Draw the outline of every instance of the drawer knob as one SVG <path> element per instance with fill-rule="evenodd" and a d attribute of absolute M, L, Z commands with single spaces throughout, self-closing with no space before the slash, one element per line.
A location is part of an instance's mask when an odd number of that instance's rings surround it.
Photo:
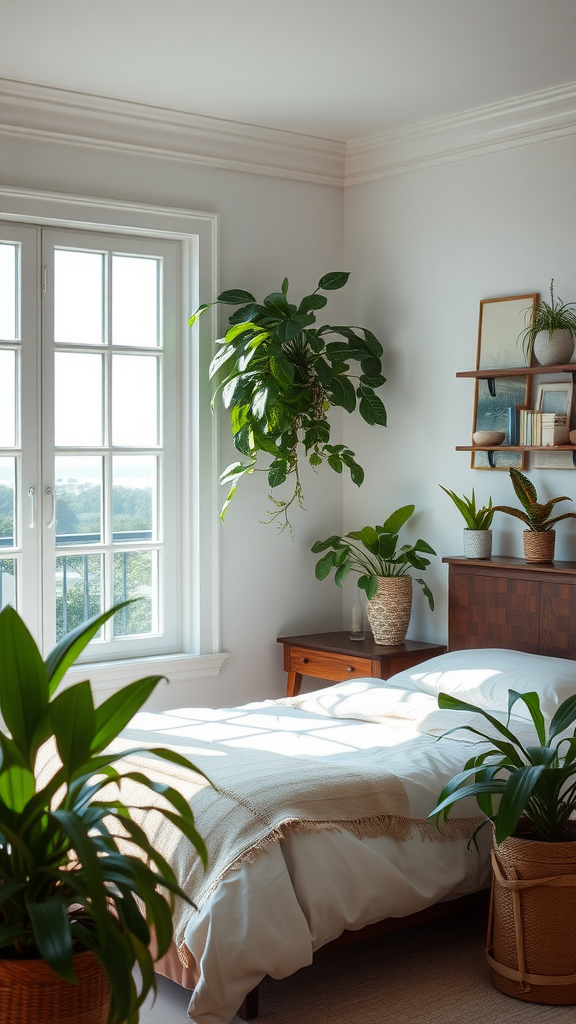
<path fill-rule="evenodd" d="M 351 673 L 355 671 L 355 668 L 352 666 L 348 666 L 347 669 L 348 672 Z"/>
<path fill-rule="evenodd" d="M 302 663 L 305 664 L 306 664 L 309 662 L 309 658 L 307 657 L 303 657 L 302 659 Z"/>

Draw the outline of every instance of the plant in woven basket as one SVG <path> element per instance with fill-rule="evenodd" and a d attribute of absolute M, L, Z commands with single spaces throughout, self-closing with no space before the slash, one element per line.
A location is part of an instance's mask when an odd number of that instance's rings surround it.
<path fill-rule="evenodd" d="M 559 502 L 572 499 L 567 496 L 552 498 L 545 504 L 540 504 L 537 499 L 537 491 L 532 482 L 522 473 L 512 466 L 509 471 L 512 484 L 516 494 L 523 506 L 524 511 L 510 506 L 493 506 L 492 513 L 499 511 L 512 516 L 524 522 L 527 530 L 540 533 L 552 530 L 556 523 L 567 518 L 576 518 L 576 513 L 569 512 L 556 516 L 552 516 L 554 506 Z"/>
<path fill-rule="evenodd" d="M 128 602 L 124 602 L 86 622 L 63 638 L 45 661 L 19 615 L 8 605 L 0 615 L 0 714 L 6 728 L 0 730 L 0 964 L 43 959 L 53 972 L 71 986 L 77 981 L 74 968 L 75 954 L 87 950 L 96 956 L 106 975 L 110 996 L 108 1024 L 137 1024 L 141 1002 L 156 983 L 149 943 L 154 929 L 158 958 L 168 951 L 172 938 L 171 901 L 175 895 L 189 902 L 172 869 L 131 816 L 131 806 L 123 803 L 116 764 L 123 755 L 107 749 L 153 691 L 162 676 L 151 676 L 129 684 L 95 708 L 88 680 L 61 689 L 62 678 L 104 622 Z M 190 806 L 175 789 L 150 781 L 144 773 L 131 771 L 127 776 L 145 791 L 162 794 L 165 809 L 160 812 L 186 836 L 205 863 L 205 845 L 196 830 Z M 155 756 L 196 771 L 187 759 L 169 749 L 154 748 Z M 137 965 L 142 979 L 137 987 L 132 971 Z M 53 769 L 45 756 L 53 749 Z"/>
<path fill-rule="evenodd" d="M 521 333 L 518 340 L 521 342 L 526 360 L 526 365 L 530 365 L 535 342 L 538 334 L 546 331 L 550 337 L 555 331 L 567 331 L 574 343 L 576 339 L 576 303 L 563 303 L 559 297 L 555 300 L 554 293 L 554 278 L 550 284 L 550 304 L 543 299 L 533 307 L 528 307 L 525 312 L 527 326 Z"/>
<path fill-rule="evenodd" d="M 506 724 L 484 709 L 444 693 L 438 695 L 439 708 L 477 713 L 486 719 L 498 735 L 489 735 L 470 725 L 456 727 L 444 735 L 463 729 L 484 738 L 491 747 L 467 761 L 463 771 L 454 776 L 441 792 L 437 805 L 430 816 L 438 822 L 446 819 L 450 810 L 457 801 L 474 796 L 485 819 L 479 827 L 492 821 L 497 845 L 513 835 L 549 842 L 571 841 L 575 838 L 576 790 L 576 729 L 568 736 L 561 735 L 573 727 L 576 720 L 576 695 L 568 697 L 557 709 L 548 726 L 541 711 L 539 695 L 535 692 L 520 693 L 510 688 L 508 692 L 508 718 Z M 511 730 L 510 718 L 514 706 L 519 700 L 525 704 L 533 722 L 537 741 L 536 745 L 525 745 Z"/>
<path fill-rule="evenodd" d="M 407 575 L 412 567 L 424 571 L 430 563 L 425 554 L 437 554 L 428 543 L 420 539 L 412 545 L 408 544 L 398 547 L 399 531 L 413 514 L 415 505 L 407 505 L 396 510 L 388 517 L 382 526 L 367 526 L 358 531 L 353 531 L 342 537 L 334 535 L 323 541 L 316 541 L 311 550 L 315 553 L 326 552 L 318 561 L 315 568 L 316 579 L 323 580 L 335 569 L 334 581 L 341 588 L 350 571 L 358 573 L 357 587 L 366 593 L 368 600 L 374 598 L 378 589 L 378 579 L 384 577 L 399 577 Z M 433 595 L 423 579 L 417 578 L 432 611 L 434 607 Z"/>
<path fill-rule="evenodd" d="M 224 405 L 230 412 L 234 447 L 248 460 L 234 462 L 221 474 L 221 483 L 231 486 L 221 512 L 222 519 L 240 478 L 255 471 L 266 472 L 272 491 L 290 478 L 294 484 L 292 496 L 285 500 L 269 495 L 273 507 L 268 521 L 276 521 L 281 530 L 289 526 L 288 511 L 293 502 L 303 503 L 300 469 L 301 446 L 308 461 L 315 469 L 325 463 L 338 474 L 347 468 L 354 483 L 360 487 L 365 475 L 348 446 L 330 443 L 331 427 L 326 413 L 336 405 L 351 413 L 357 408 L 365 423 L 386 426 L 386 409 L 375 391 L 385 383 L 381 367 L 382 345 L 367 328 L 323 325 L 315 328 L 316 314 L 328 301 L 319 291 L 333 291 L 344 287 L 350 274 L 336 271 L 321 277 L 316 289 L 297 305 L 288 301 L 288 278 L 284 279 L 281 291 L 268 294 L 260 304 L 249 291 L 234 289 L 219 294 L 216 303 L 239 306 L 228 319 L 229 327 L 224 337 L 215 342 L 220 347 L 210 366 L 210 377 L 221 374 L 214 398 L 221 392 Z M 202 304 L 190 318 L 190 326 L 214 303 Z M 266 469 L 256 468 L 260 454 L 273 457 Z M 351 372 L 350 362 L 360 364 Z"/>
<path fill-rule="evenodd" d="M 473 488 L 471 498 L 464 496 L 460 497 L 453 491 L 439 485 L 444 492 L 450 497 L 462 515 L 465 521 L 467 529 L 474 531 L 486 531 L 491 528 L 494 512 L 492 505 L 492 500 L 490 497 L 488 506 L 477 509 L 474 489 Z"/>

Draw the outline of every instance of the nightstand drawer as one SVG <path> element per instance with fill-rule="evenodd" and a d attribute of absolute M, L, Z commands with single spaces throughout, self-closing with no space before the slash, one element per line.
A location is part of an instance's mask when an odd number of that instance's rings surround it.
<path fill-rule="evenodd" d="M 304 675 L 323 678 L 332 681 L 341 681 L 347 678 L 367 676 L 371 676 L 371 659 L 352 657 L 346 654 L 337 654 L 302 648 L 294 647 L 290 649 L 289 662 L 289 670 Z"/>

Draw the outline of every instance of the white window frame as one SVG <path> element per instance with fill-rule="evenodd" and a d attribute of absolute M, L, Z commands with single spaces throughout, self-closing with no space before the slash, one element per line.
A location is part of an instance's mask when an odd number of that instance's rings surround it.
<path fill-rule="evenodd" d="M 218 219 L 216 214 L 17 188 L 0 187 L 0 220 L 45 226 L 138 235 L 178 241 L 181 250 L 182 344 L 182 414 L 180 428 L 182 435 L 182 556 L 183 564 L 181 652 L 175 654 L 104 662 L 90 662 L 69 673 L 70 681 L 90 675 L 95 690 L 112 690 L 134 679 L 135 673 L 166 674 L 173 681 L 216 676 L 227 655 L 220 650 L 220 524 L 218 512 L 217 418 L 212 415 L 210 407 L 211 391 L 208 373 L 217 326 L 215 309 L 210 310 L 188 331 L 186 314 L 218 291 L 217 258 Z"/>

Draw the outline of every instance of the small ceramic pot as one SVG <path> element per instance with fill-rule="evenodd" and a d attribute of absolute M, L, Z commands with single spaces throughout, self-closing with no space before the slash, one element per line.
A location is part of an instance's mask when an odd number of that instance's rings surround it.
<path fill-rule="evenodd" d="M 540 532 L 526 530 L 523 535 L 524 541 L 524 556 L 526 562 L 535 563 L 539 562 L 546 563 L 553 562 L 554 558 L 556 531 L 552 530 Z"/>
<path fill-rule="evenodd" d="M 541 365 L 565 364 L 571 361 L 574 351 L 574 338 L 570 330 L 558 329 L 552 332 L 542 331 L 537 334 L 534 341 L 533 351 L 536 361 Z"/>
<path fill-rule="evenodd" d="M 464 529 L 463 534 L 463 553 L 466 558 L 477 559 L 490 559 L 492 550 L 492 530 L 478 530 Z"/>

